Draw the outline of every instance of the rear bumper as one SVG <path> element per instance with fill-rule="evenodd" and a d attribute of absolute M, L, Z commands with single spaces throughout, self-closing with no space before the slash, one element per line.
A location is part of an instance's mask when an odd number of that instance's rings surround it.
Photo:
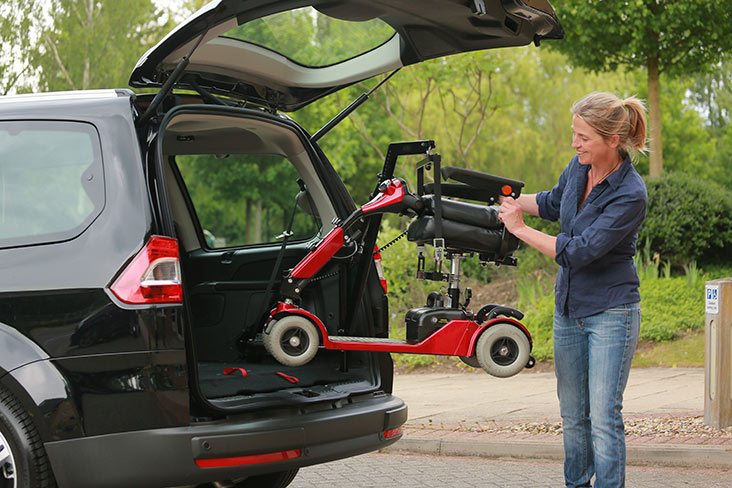
<path fill-rule="evenodd" d="M 227 419 L 184 427 L 119 433 L 46 443 L 46 447 L 59 488 L 99 488 L 124 486 L 159 487 L 194 484 L 238 478 L 327 462 L 383 448 L 395 442 L 400 436 L 384 440 L 382 432 L 401 426 L 407 419 L 407 407 L 401 399 L 387 395 L 335 407 L 331 405 L 318 411 L 286 415 L 273 411 L 270 418 Z M 200 467 L 200 465 L 222 465 L 231 463 L 236 465 L 217 467 Z M 260 455 L 288 452 L 285 456 L 262 456 Z"/>

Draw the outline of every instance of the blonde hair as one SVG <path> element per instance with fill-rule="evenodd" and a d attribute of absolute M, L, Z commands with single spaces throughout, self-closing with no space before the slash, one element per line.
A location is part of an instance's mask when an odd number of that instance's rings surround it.
<path fill-rule="evenodd" d="M 644 102 L 634 96 L 629 97 L 623 100 L 613 94 L 605 92 L 593 92 L 581 99 L 572 106 L 571 112 L 581 118 L 604 138 L 608 138 L 615 135 L 619 136 L 618 152 L 623 157 L 633 150 L 643 153 L 647 153 L 646 138 L 647 123 L 645 114 L 646 110 Z"/>

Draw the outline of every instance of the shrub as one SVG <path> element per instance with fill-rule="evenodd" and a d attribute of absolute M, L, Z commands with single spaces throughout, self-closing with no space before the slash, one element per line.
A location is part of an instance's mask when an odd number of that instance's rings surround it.
<path fill-rule="evenodd" d="M 732 247 L 732 192 L 713 183 L 684 173 L 666 173 L 660 177 L 648 180 L 647 185 L 649 196 L 648 214 L 641 230 L 639 242 L 649 242 L 652 250 L 677 265 L 685 265 L 695 260 L 703 264 L 722 260 L 730 263 L 730 256 L 723 251 Z"/>
<path fill-rule="evenodd" d="M 642 316 L 640 339 L 655 342 L 676 339 L 680 333 L 689 330 L 696 330 L 704 327 L 704 282 L 700 280 L 693 286 L 688 286 L 686 276 L 679 276 L 666 279 L 643 280 L 640 287 Z"/>

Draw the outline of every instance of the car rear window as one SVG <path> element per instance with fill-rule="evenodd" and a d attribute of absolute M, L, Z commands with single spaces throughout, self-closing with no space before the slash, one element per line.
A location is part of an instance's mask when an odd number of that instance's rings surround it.
<path fill-rule="evenodd" d="M 299 175 L 292 163 L 285 156 L 260 154 L 255 155 L 241 154 L 215 155 L 200 154 L 196 155 L 176 155 L 175 160 L 188 192 L 208 248 L 215 249 L 277 242 L 293 218 L 291 240 L 301 240 L 313 237 L 321 227 L 319 216 L 307 214 L 294 206 L 300 187 L 298 183 Z"/>
<path fill-rule="evenodd" d="M 356 22 L 341 20 L 323 14 L 311 7 L 305 7 L 275 14 L 248 22 L 223 34 L 222 36 L 241 40 L 260 45 L 285 56 L 302 65 L 313 67 L 322 67 L 339 63 L 376 48 L 390 39 L 395 33 L 393 28 L 378 18 Z"/>
<path fill-rule="evenodd" d="M 104 183 L 99 136 L 94 127 L 88 123 L 60 121 L 1 121 L 0 126 L 0 248 L 28 245 L 66 240 L 81 234 L 101 211 L 104 204 Z"/>

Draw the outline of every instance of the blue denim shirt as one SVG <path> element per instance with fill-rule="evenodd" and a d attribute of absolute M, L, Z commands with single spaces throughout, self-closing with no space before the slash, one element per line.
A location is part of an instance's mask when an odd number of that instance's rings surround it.
<path fill-rule="evenodd" d="M 558 311 L 572 318 L 583 318 L 599 313 L 616 306 L 640 301 L 639 287 L 640 283 L 633 259 L 639 229 L 646 215 L 648 198 L 645 184 L 627 156 L 618 170 L 594 187 L 581 207 L 579 205 L 587 184 L 587 175 L 591 165 L 581 165 L 575 155 L 551 191 L 540 192 L 536 196 L 540 217 L 553 221 L 560 220 L 562 232 L 557 236 L 555 260 L 560 266 L 555 289 L 555 305 Z"/>

